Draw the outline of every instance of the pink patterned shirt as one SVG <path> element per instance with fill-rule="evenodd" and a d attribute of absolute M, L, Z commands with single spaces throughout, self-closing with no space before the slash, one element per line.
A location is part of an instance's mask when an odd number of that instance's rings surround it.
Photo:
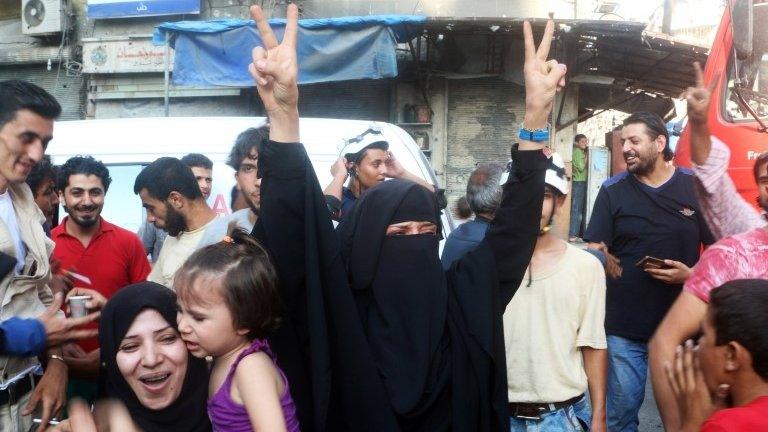
<path fill-rule="evenodd" d="M 768 221 L 751 205 L 741 197 L 727 172 L 730 156 L 730 150 L 723 142 L 713 136 L 711 150 L 707 159 L 703 165 L 693 165 L 693 171 L 697 180 L 695 189 L 700 206 L 700 210 L 714 238 L 719 239 L 768 225 Z"/>
<path fill-rule="evenodd" d="M 684 283 L 684 290 L 693 294 L 708 304 L 711 290 L 731 280 L 751 278 L 768 278 L 768 232 L 765 228 L 768 222 L 758 211 L 741 197 L 727 172 L 730 156 L 730 150 L 724 143 L 715 137 L 711 137 L 712 144 L 710 153 L 704 165 L 694 165 L 693 169 L 696 179 L 696 192 L 702 214 L 715 239 L 721 239 L 705 251 L 694 268 L 691 277 Z"/>
<path fill-rule="evenodd" d="M 708 304 L 710 292 L 715 288 L 729 281 L 740 279 L 768 279 L 768 230 L 764 228 L 756 228 L 749 231 L 724 238 L 708 248 L 701 256 L 691 275 L 684 285 L 684 289 Z"/>

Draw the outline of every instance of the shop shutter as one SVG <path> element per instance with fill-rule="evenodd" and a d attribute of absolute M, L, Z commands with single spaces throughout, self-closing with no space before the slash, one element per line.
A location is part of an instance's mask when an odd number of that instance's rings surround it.
<path fill-rule="evenodd" d="M 84 77 L 80 76 L 67 76 L 67 71 L 62 67 L 57 76 L 57 67 L 55 63 L 49 72 L 45 64 L 33 64 L 29 65 L 10 66 L 6 65 L 0 66 L 0 80 L 6 80 L 17 79 L 29 81 L 43 88 L 52 94 L 62 106 L 62 114 L 58 120 L 80 120 L 85 118 L 85 108 Z"/>
<path fill-rule="evenodd" d="M 390 80 L 360 80 L 306 85 L 300 87 L 299 110 L 302 117 L 332 118 L 366 120 L 389 121 L 390 101 Z"/>

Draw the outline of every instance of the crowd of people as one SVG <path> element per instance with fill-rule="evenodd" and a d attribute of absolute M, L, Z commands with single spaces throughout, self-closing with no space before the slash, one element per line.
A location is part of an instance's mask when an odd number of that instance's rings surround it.
<path fill-rule="evenodd" d="M 638 111 L 624 120 L 621 136 L 627 171 L 603 183 L 586 228 L 578 217 L 571 220 L 568 243 L 551 230 L 570 195 L 578 214 L 585 202 L 586 136 L 576 136 L 572 169 L 547 147 L 554 96 L 565 85 L 566 67 L 548 57 L 555 29 L 550 19 L 537 48 L 530 23 L 524 22 L 525 116 L 508 162 L 480 164 L 472 173 L 457 213 L 467 221 L 449 234 L 440 257 L 442 191 L 402 167 L 378 134 L 367 133 L 349 142 L 331 169 L 333 182 L 322 191 L 299 135 L 296 46 L 298 9 L 291 4 L 282 41 L 278 41 L 258 6 L 251 9 L 264 46 L 253 48 L 250 70 L 270 123 L 239 134 L 226 163 L 235 170 L 231 217 L 220 217 L 206 202 L 212 187 L 212 162 L 202 154 L 158 158 L 139 173 L 133 187 L 148 215 L 137 236 L 100 216 L 112 180 L 107 166 L 89 156 L 75 156 L 56 168 L 44 154 L 61 108 L 54 98 L 31 82 L 0 81 L 0 292 L 0 430 L 127 431 L 637 431 L 648 372 L 666 431 L 768 431 L 768 219 L 740 197 L 727 173 L 728 146 L 710 136 L 707 126 L 710 93 L 696 64 L 697 85 L 686 91 L 694 168 L 676 167 L 664 122 L 657 115 Z M 761 208 L 768 212 L 768 154 L 754 163 Z M 87 314 L 75 313 L 75 300 L 86 299 Z M 59 202 L 68 214 L 57 225 Z M 67 420 L 59 420 L 68 398 Z"/>

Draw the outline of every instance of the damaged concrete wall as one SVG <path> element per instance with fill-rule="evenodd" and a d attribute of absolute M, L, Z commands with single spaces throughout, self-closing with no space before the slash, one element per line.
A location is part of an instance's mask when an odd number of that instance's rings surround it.
<path fill-rule="evenodd" d="M 451 207 L 460 196 L 465 194 L 468 177 L 478 163 L 494 162 L 505 163 L 509 160 L 509 149 L 511 144 L 517 141 L 517 134 L 524 115 L 524 90 L 521 86 L 495 78 L 478 78 L 480 79 L 450 80 L 448 84 L 447 160 L 446 167 L 447 190 Z"/>

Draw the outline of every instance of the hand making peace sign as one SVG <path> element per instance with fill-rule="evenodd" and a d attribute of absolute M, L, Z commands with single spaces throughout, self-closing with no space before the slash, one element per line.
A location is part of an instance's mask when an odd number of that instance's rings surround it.
<path fill-rule="evenodd" d="M 278 43 L 277 39 L 259 6 L 252 6 L 250 10 L 258 29 L 263 45 L 256 47 L 252 50 L 252 62 L 249 66 L 249 70 L 255 81 L 258 92 L 270 120 L 270 138 L 275 141 L 286 142 L 298 142 L 298 67 L 296 50 L 298 29 L 298 7 L 294 4 L 290 4 L 287 10 L 287 21 L 282 42 Z"/>
<path fill-rule="evenodd" d="M 525 60 L 523 69 L 525 85 L 526 101 L 526 109 L 523 124 L 525 128 L 530 130 L 546 128 L 556 92 L 565 86 L 566 67 L 555 60 L 547 60 L 554 32 L 554 22 L 551 18 L 547 23 L 542 40 L 538 48 L 535 45 L 531 25 L 526 20 L 523 25 L 525 52 Z M 530 150 L 542 148 L 544 143 L 521 139 L 519 150 Z"/>
<path fill-rule="evenodd" d="M 526 112 L 532 111 L 548 115 L 553 103 L 556 92 L 565 86 L 566 67 L 555 60 L 547 61 L 554 32 L 554 22 L 551 18 L 547 23 L 540 45 L 536 48 L 530 23 L 526 21 L 523 25 L 525 52 L 524 74 L 526 97 Z M 538 127 L 543 125 L 525 125 L 529 127 Z"/>

